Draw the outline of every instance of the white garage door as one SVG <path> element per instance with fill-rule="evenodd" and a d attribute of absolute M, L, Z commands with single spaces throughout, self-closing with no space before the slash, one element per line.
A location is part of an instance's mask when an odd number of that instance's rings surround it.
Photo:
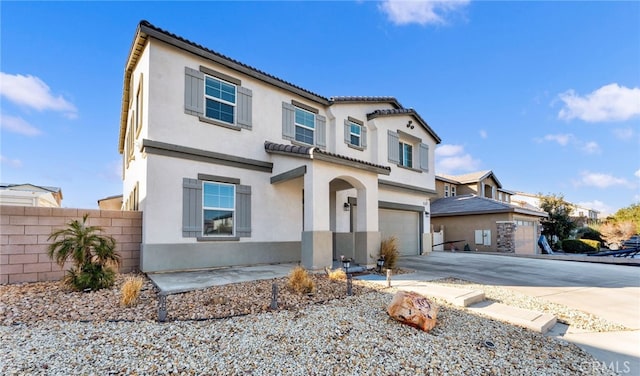
<path fill-rule="evenodd" d="M 386 209 L 379 209 L 379 227 L 381 234 L 383 240 L 389 237 L 394 236 L 398 238 L 398 244 L 400 255 L 419 255 L 420 236 L 419 227 L 419 213 L 417 212 Z"/>

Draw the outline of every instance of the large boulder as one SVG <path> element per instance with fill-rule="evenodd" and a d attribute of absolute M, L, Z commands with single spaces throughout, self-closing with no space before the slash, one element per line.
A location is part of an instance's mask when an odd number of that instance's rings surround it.
<path fill-rule="evenodd" d="M 439 308 L 425 297 L 415 292 L 408 291 L 397 291 L 387 309 L 388 314 L 393 318 L 403 323 L 427 332 L 435 327 L 438 309 Z"/>

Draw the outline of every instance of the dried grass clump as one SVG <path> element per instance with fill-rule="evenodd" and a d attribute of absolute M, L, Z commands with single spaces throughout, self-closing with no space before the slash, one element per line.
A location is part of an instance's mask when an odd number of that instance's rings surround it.
<path fill-rule="evenodd" d="M 394 236 L 390 237 L 382 240 L 381 245 L 380 252 L 381 256 L 383 256 L 385 261 L 384 266 L 385 268 L 394 270 L 396 267 L 396 263 L 399 256 L 398 245 L 398 239 Z"/>
<path fill-rule="evenodd" d="M 309 294 L 314 292 L 315 288 L 315 283 L 306 270 L 302 266 L 298 266 L 293 269 L 289 275 L 288 280 L 288 286 L 294 291 L 303 294 Z"/>
<path fill-rule="evenodd" d="M 340 268 L 333 270 L 329 270 L 327 271 L 328 275 L 328 278 L 333 281 L 340 280 L 344 280 L 346 279 L 346 275 L 345 271 L 341 268 Z"/>
<path fill-rule="evenodd" d="M 136 276 L 129 276 L 125 281 L 121 289 L 122 296 L 121 301 L 122 305 L 127 306 L 134 306 L 138 301 L 141 289 L 144 282 L 143 278 Z"/>

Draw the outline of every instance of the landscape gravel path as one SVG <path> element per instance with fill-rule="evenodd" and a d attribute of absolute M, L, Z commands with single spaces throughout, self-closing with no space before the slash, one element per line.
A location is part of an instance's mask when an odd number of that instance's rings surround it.
<path fill-rule="evenodd" d="M 224 286 L 168 297 L 169 321 L 162 323 L 156 321 L 156 290 L 148 281 L 139 304 L 129 309 L 119 305 L 119 287 L 122 277 L 113 289 L 91 293 L 67 292 L 56 283 L 0 286 L 0 350 L 0 375 L 45 375 L 96 374 L 138 375 L 157 374 L 190 375 L 508 375 L 613 375 L 612 371 L 594 366 L 594 358 L 573 344 L 477 315 L 435 299 L 440 308 L 437 327 L 428 334 L 391 320 L 385 310 L 394 292 L 393 288 L 379 290 L 364 282 L 354 282 L 354 296 L 344 298 L 344 281 L 333 282 L 321 275 L 315 277 L 318 288 L 313 296 L 302 296 L 287 290 L 285 279 Z M 281 285 L 282 301 L 278 310 L 272 312 L 268 307 L 272 282 Z"/>

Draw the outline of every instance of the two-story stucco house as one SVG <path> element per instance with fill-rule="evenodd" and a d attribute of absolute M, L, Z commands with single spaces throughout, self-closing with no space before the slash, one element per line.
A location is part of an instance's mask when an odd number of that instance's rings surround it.
<path fill-rule="evenodd" d="M 119 142 L 119 150 L 123 157 L 123 207 L 144 211 L 140 266 L 143 272 L 300 261 L 307 268 L 318 269 L 328 266 L 341 255 L 352 257 L 360 264 L 372 266 L 377 258 L 381 239 L 393 235 L 399 237 L 401 253 L 416 255 L 431 249 L 429 212 L 430 198 L 435 195 L 434 150 L 441 139 L 415 110 L 404 107 L 393 97 L 324 97 L 142 21 L 137 27 L 125 69 Z"/>
<path fill-rule="evenodd" d="M 512 252 L 520 254 L 532 254 L 541 253 L 536 243 L 541 232 L 540 219 L 546 217 L 547 213 L 536 208 L 517 205 L 512 202 L 513 192 L 504 189 L 495 174 L 490 169 L 461 175 L 436 175 L 437 199 L 432 199 L 431 222 L 434 228 L 443 232 L 433 250 L 444 250 L 449 248 L 474 250 L 488 252 Z"/>

